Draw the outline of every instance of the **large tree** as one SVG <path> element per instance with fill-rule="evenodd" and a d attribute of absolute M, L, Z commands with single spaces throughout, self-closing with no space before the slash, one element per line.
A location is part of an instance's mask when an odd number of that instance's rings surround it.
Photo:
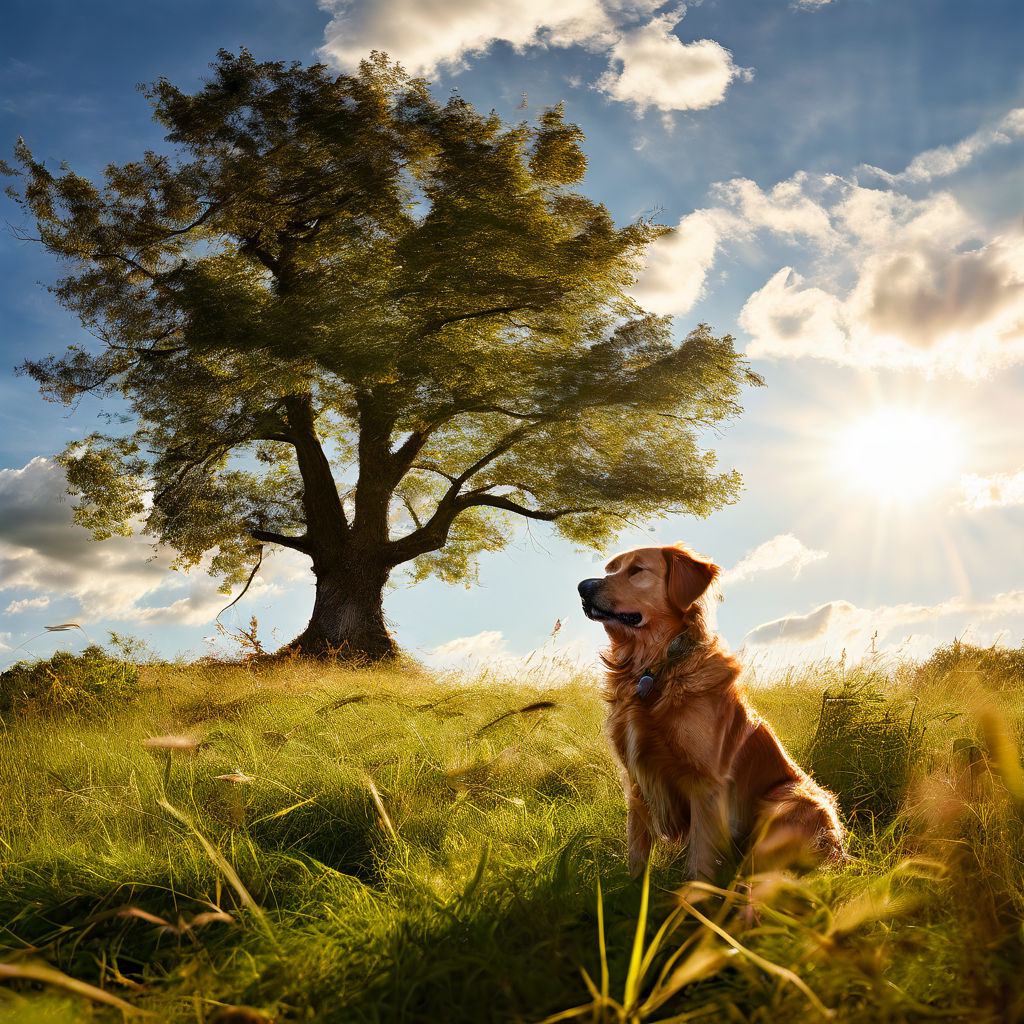
<path fill-rule="evenodd" d="M 208 562 L 228 587 L 244 582 L 263 545 L 281 545 L 309 556 L 317 586 L 311 621 L 294 644 L 311 653 L 337 648 L 379 659 L 396 651 L 383 616 L 382 594 L 392 570 L 407 564 L 414 578 L 471 579 L 477 553 L 506 545 L 517 517 L 551 523 L 561 535 L 592 546 L 609 542 L 625 520 L 679 512 L 705 514 L 736 496 L 738 474 L 718 472 L 699 435 L 738 413 L 741 388 L 759 381 L 724 338 L 702 325 L 676 344 L 667 319 L 646 313 L 628 297 L 649 243 L 666 229 L 645 220 L 617 228 L 605 208 L 571 189 L 584 177 L 582 134 L 557 107 L 544 111 L 534 125 L 506 123 L 454 96 L 443 105 L 379 53 L 352 75 L 221 52 L 207 84 L 189 95 L 162 78 L 145 90 L 175 155 L 147 152 L 136 162 L 106 167 L 101 184 L 45 165 L 19 140 L 11 192 L 37 224 L 38 238 L 69 270 L 52 290 L 98 341 L 23 365 L 49 399 L 72 404 L 86 394 L 120 397 L 131 410 L 106 433 L 94 433 L 59 456 L 76 502 L 75 517 L 101 539 L 137 526 L 177 551 L 180 568 Z"/>

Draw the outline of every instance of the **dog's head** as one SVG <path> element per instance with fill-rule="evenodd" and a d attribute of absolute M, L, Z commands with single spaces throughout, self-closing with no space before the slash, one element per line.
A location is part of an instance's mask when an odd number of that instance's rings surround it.
<path fill-rule="evenodd" d="M 611 636 L 662 625 L 677 627 L 712 584 L 720 571 L 718 566 L 679 545 L 635 548 L 615 556 L 607 563 L 605 577 L 584 580 L 577 586 L 588 618 L 602 623 Z"/>

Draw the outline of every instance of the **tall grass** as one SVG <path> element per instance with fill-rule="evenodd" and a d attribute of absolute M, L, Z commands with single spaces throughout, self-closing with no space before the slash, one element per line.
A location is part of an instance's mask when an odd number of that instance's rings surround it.
<path fill-rule="evenodd" d="M 415 667 L 354 671 L 300 661 L 271 663 L 254 658 L 238 664 L 143 665 L 132 699 L 48 712 L 20 704 L 4 713 L 0 760 L 0 1021 L 120 1020 L 127 1004 L 164 1020 L 521 1021 L 816 1020 L 1010 1019 L 1023 1012 L 1021 929 L 1024 906 L 1024 788 L 1020 781 L 1021 694 L 1013 680 L 971 664 L 816 665 L 753 686 L 753 700 L 796 754 L 836 790 L 851 831 L 852 864 L 801 878 L 739 876 L 723 889 L 683 884 L 684 854 L 660 849 L 645 884 L 631 882 L 624 861 L 624 806 L 602 731 L 603 706 L 589 677 L 543 669 L 542 685 L 469 676 L 440 678 Z"/>

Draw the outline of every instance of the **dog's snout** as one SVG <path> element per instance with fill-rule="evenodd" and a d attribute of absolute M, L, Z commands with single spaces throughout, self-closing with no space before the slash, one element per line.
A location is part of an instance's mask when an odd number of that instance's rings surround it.
<path fill-rule="evenodd" d="M 592 600 L 596 594 L 597 590 L 602 582 L 602 580 L 597 578 L 592 578 L 581 581 L 578 586 L 578 591 L 582 599 L 587 600 Z"/>

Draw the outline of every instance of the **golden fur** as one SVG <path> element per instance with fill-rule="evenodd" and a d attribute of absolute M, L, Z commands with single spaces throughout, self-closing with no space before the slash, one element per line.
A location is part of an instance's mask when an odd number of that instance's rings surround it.
<path fill-rule="evenodd" d="M 641 621 L 633 626 L 611 618 L 603 620 L 611 643 L 602 656 L 607 668 L 605 697 L 609 705 L 607 730 L 618 758 L 628 807 L 627 830 L 629 868 L 634 877 L 644 869 L 654 837 L 687 845 L 689 875 L 710 880 L 721 862 L 735 851 L 750 855 L 750 870 L 761 871 L 812 861 L 844 859 L 843 832 L 833 797 L 793 762 L 769 726 L 749 705 L 738 683 L 740 665 L 709 631 L 701 599 L 719 573 L 719 567 L 680 546 L 636 548 L 614 557 L 606 567 L 606 577 L 579 585 L 589 617 L 623 614 Z M 645 673 L 655 676 L 654 688 L 644 699 L 638 695 L 637 682 Z M 688 639 L 672 649 L 668 645 L 680 634 Z"/>

